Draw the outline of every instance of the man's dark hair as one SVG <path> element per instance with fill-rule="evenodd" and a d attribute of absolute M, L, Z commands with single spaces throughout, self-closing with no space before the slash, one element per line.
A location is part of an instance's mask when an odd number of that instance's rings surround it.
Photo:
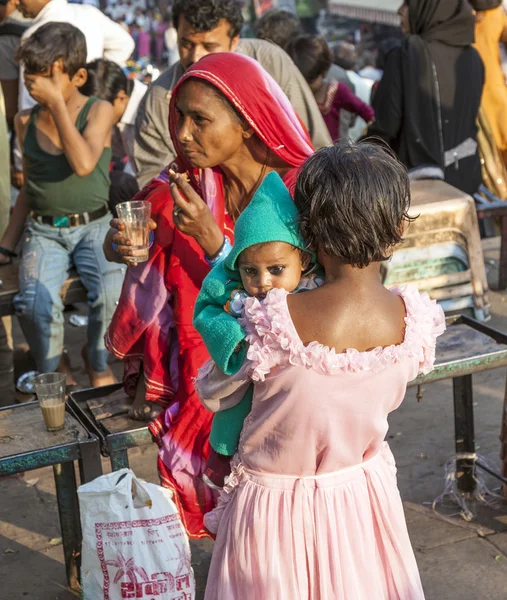
<path fill-rule="evenodd" d="M 269 10 L 265 13 L 254 23 L 253 30 L 254 36 L 259 39 L 270 41 L 283 48 L 285 48 L 290 40 L 298 36 L 303 33 L 302 26 L 299 18 L 294 14 L 286 10 L 274 8 Z"/>
<path fill-rule="evenodd" d="M 342 259 L 353 266 L 363 268 L 374 262 L 386 260 L 390 256 L 389 249 L 401 241 L 405 223 L 411 220 L 408 214 L 410 203 L 410 187 L 407 171 L 389 148 L 377 144 L 344 142 L 317 151 L 301 167 L 297 180 L 294 200 L 299 212 L 302 234 L 311 248 Z"/>
<path fill-rule="evenodd" d="M 103 59 L 98 59 L 86 65 L 88 76 L 86 83 L 82 86 L 81 91 L 85 96 L 95 96 L 112 104 L 122 90 L 129 96 L 132 94 L 134 84 L 133 80 L 127 78 L 122 69 L 115 63 L 111 61 Z"/>
<path fill-rule="evenodd" d="M 175 0 L 173 6 L 172 15 L 174 26 L 178 30 L 180 16 L 184 18 L 196 32 L 207 32 L 216 28 L 221 20 L 226 20 L 230 25 L 230 30 L 229 34 L 231 39 L 239 35 L 244 22 L 241 8 L 239 4 L 238 0 Z"/>
<path fill-rule="evenodd" d="M 332 64 L 331 52 L 325 39 L 316 35 L 303 34 L 289 41 L 285 49 L 301 72 L 307 82 L 311 84 L 320 76 L 324 76 L 329 70 Z"/>
<path fill-rule="evenodd" d="M 84 34 L 74 26 L 63 22 L 49 22 L 39 28 L 21 44 L 17 54 L 17 60 L 23 64 L 26 72 L 30 74 L 36 74 L 43 73 L 50 69 L 55 61 L 62 60 L 63 70 L 71 79 L 79 69 L 86 67 L 87 48 Z"/>

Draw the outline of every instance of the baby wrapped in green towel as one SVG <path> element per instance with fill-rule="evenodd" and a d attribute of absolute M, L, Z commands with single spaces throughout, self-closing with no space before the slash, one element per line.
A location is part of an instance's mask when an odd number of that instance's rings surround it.
<path fill-rule="evenodd" d="M 317 270 L 314 256 L 307 249 L 299 231 L 297 210 L 287 189 L 279 175 L 274 172 L 268 174 L 237 221 L 235 227 L 235 245 L 223 262 L 215 266 L 204 281 L 196 303 L 193 324 L 204 340 L 212 360 L 202 367 L 196 382 L 196 389 L 204 405 L 215 413 L 210 438 L 213 451 L 204 474 L 205 481 L 213 487 L 221 488 L 230 471 L 229 462 L 237 450 L 244 420 L 252 409 L 253 385 L 248 376 L 248 368 L 246 335 L 238 320 L 243 314 L 244 300 L 252 295 L 262 300 L 271 288 L 282 288 L 292 293 L 315 288 L 323 283 L 322 272 Z"/>

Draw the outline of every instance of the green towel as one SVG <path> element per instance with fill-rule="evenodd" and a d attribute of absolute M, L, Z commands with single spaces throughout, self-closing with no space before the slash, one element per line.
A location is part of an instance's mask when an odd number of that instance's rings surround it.
<path fill-rule="evenodd" d="M 278 241 L 285 242 L 301 249 L 306 250 L 297 222 L 298 214 L 289 192 L 277 172 L 271 172 L 265 178 L 248 205 L 238 219 L 235 226 L 235 244 L 230 253 L 222 263 L 213 268 L 204 281 L 196 303 L 194 315 L 194 325 L 201 336 L 212 358 L 219 368 L 227 375 L 235 374 L 243 364 L 247 349 L 245 341 L 246 334 L 235 317 L 224 311 L 224 306 L 230 298 L 233 291 L 241 285 L 241 279 L 237 264 L 237 259 L 242 251 L 255 244 Z M 210 441 L 214 450 L 221 454 L 232 455 L 236 452 L 244 419 L 251 410 L 253 391 L 253 384 L 238 406 L 214 415 Z"/>

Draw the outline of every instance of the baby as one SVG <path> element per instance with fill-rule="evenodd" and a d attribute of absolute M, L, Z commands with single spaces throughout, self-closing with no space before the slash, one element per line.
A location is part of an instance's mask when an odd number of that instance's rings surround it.
<path fill-rule="evenodd" d="M 234 247 L 224 261 L 213 269 L 204 282 L 196 304 L 194 324 L 206 344 L 212 359 L 201 368 L 195 387 L 201 399 L 215 413 L 210 438 L 212 450 L 203 478 L 213 488 L 222 489 L 225 477 L 230 473 L 230 460 L 237 450 L 244 420 L 251 411 L 252 401 L 252 383 L 248 376 L 249 361 L 245 360 L 248 352 L 248 341 L 241 324 L 246 299 L 253 296 L 262 299 L 272 288 L 281 288 L 293 293 L 313 289 L 324 283 L 315 261 L 315 256 L 307 250 L 297 224 L 297 210 L 287 189 L 277 173 L 272 172 L 265 179 L 236 223 Z M 224 395 L 224 380 L 227 387 Z"/>

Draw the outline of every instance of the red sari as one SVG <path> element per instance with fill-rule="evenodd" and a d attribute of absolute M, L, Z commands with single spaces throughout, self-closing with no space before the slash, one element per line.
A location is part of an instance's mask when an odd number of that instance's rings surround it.
<path fill-rule="evenodd" d="M 125 360 L 124 388 L 130 395 L 134 395 L 141 365 L 144 372 L 147 399 L 158 403 L 167 409 L 148 426 L 159 446 L 158 468 L 162 485 L 172 490 L 188 535 L 194 539 L 209 535 L 203 526 L 203 515 L 214 507 L 214 497 L 201 478 L 204 465 L 209 453 L 209 437 L 212 415 L 202 407 L 195 391 L 193 382 L 199 368 L 209 356 L 204 345 L 192 324 L 195 302 L 203 280 L 209 270 L 202 250 L 194 239 L 177 231 L 172 220 L 173 203 L 165 170 L 136 197 L 151 200 L 152 215 L 158 226 L 148 262 L 128 270 L 119 303 L 106 336 L 107 347 L 115 355 Z M 295 167 L 283 177 L 289 189 L 293 188 L 298 168 L 313 151 L 309 136 L 288 100 L 276 82 L 254 60 L 236 53 L 208 55 L 188 70 L 173 91 L 170 107 L 169 130 L 179 159 L 170 168 L 188 173 L 192 185 L 209 206 L 220 229 L 233 241 L 233 224 L 226 211 L 222 172 L 219 167 L 196 171 L 186 159 L 177 139 L 177 117 L 175 106 L 181 85 L 190 78 L 202 79 L 213 85 L 224 94 L 255 131 L 260 140 L 288 165 Z"/>

